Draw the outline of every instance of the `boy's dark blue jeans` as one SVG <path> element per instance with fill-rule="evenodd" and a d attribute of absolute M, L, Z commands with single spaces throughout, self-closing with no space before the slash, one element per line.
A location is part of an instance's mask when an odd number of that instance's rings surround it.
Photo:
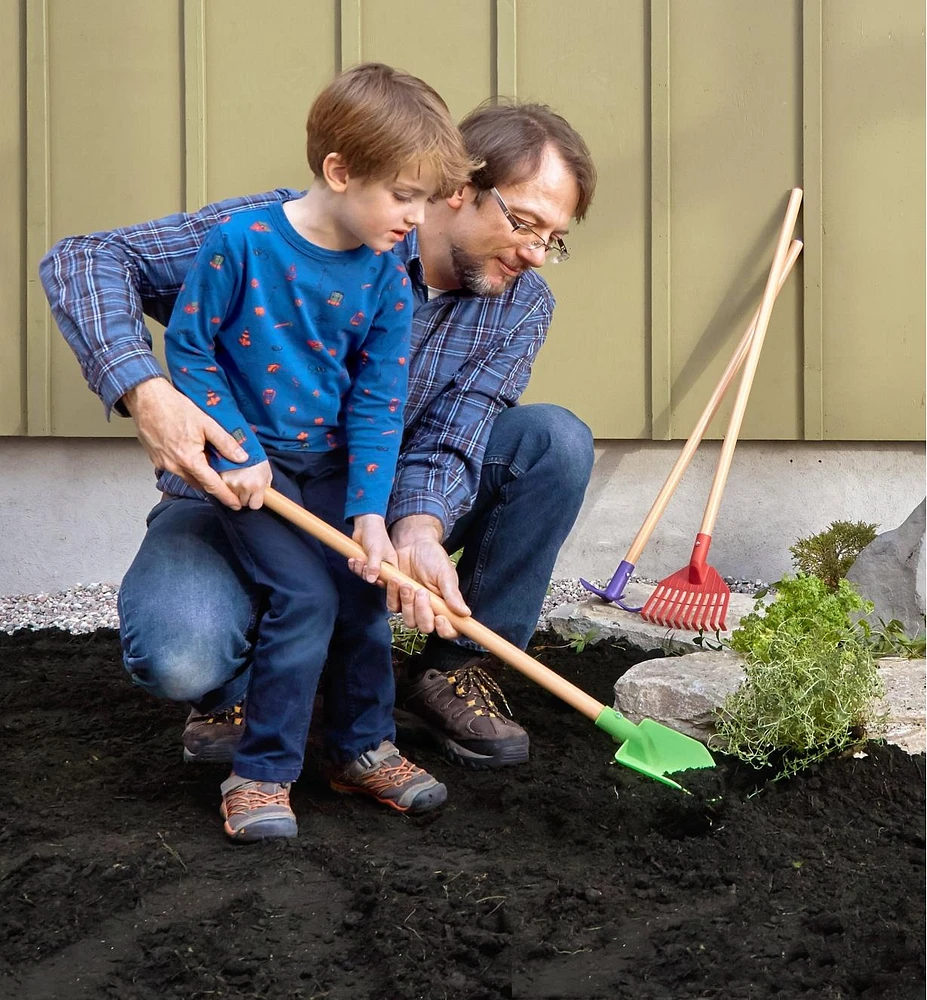
<path fill-rule="evenodd" d="M 390 634 L 384 591 L 350 572 L 345 558 L 267 509 L 234 511 L 214 501 L 229 540 L 247 577 L 259 589 L 264 609 L 257 631 L 247 692 L 245 730 L 232 764 L 235 773 L 248 779 L 276 782 L 293 782 L 301 772 L 315 694 L 326 661 L 326 755 L 347 763 L 395 736 L 392 714 L 395 696 Z M 347 534 L 351 529 L 344 519 L 347 478 L 346 448 L 326 453 L 268 451 L 275 489 Z"/>
<path fill-rule="evenodd" d="M 262 596 L 242 567 L 214 505 L 197 499 L 173 498 L 161 502 L 149 513 L 147 534 L 120 587 L 119 606 L 124 663 L 134 682 L 158 697 L 191 703 L 203 713 L 223 710 L 241 701 L 248 690 L 252 653 L 259 645 L 258 624 L 263 609 Z M 458 566 L 462 592 L 476 619 L 523 649 L 534 631 L 558 553 L 579 512 L 593 463 L 592 436 L 587 426 L 564 408 L 546 404 L 531 404 L 504 410 L 494 422 L 474 508 L 459 521 L 444 545 L 451 551 L 463 547 L 464 555 Z M 362 742 L 343 739 L 345 714 L 333 729 L 327 752 L 345 761 Z M 382 611 L 382 592 L 351 575 L 351 585 Z M 335 613 L 339 623 L 356 630 L 351 602 L 341 600 Z M 368 664 L 354 662 L 345 692 L 354 691 Z M 289 544 L 310 544 L 294 527 L 284 536 Z M 343 556 L 325 553 L 326 565 L 346 566 Z M 333 659 L 343 678 L 346 652 Z M 369 724 L 370 746 L 376 745 L 377 724 Z M 309 725 L 310 703 L 304 710 L 303 728 Z M 322 545 L 313 542 L 318 560 Z M 392 730 L 382 726 L 384 739 Z M 390 639 L 382 632 L 385 649 Z"/>

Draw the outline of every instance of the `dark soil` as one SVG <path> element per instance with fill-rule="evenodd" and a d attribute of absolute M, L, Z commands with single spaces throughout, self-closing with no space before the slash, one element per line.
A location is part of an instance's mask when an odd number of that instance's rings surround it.
<path fill-rule="evenodd" d="M 425 748 L 406 748 L 450 787 L 449 803 L 435 815 L 415 820 L 329 792 L 309 769 L 292 794 L 301 829 L 299 840 L 247 847 L 226 843 L 217 813 L 224 768 L 183 765 L 178 747 L 185 709 L 150 699 L 131 687 L 122 670 L 116 634 L 107 630 L 84 636 L 46 631 L 0 636 L 0 684 L 3 808 L 0 817 L 0 996 L 19 1000 L 258 997 L 273 1000 L 476 1000 L 480 998 L 658 998 L 920 1000 L 924 995 L 924 761 L 889 747 L 868 746 L 866 757 L 831 760 L 791 780 L 761 787 L 761 778 L 720 761 L 710 780 L 724 791 L 721 803 L 688 796 L 612 763 L 613 746 L 591 723 L 509 670 L 504 683 L 514 714 L 532 733 L 532 763 L 492 774 L 456 769 Z M 609 705 L 612 683 L 632 661 L 618 648 L 599 645 L 583 651 L 545 648 L 539 658 Z"/>

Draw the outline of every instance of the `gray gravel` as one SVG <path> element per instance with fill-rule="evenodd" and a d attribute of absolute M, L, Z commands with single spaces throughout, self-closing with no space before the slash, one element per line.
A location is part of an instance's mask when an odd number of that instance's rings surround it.
<path fill-rule="evenodd" d="M 101 628 L 119 628 L 116 604 L 118 588 L 107 584 L 77 585 L 71 589 L 55 593 L 0 597 L 0 632 L 12 633 L 21 629 L 33 629 L 56 628 L 74 634 L 91 632 Z M 547 615 L 562 604 L 578 602 L 589 596 L 577 579 L 552 580 L 543 605 L 538 627 L 544 629 L 548 627 Z M 746 581 L 727 579 L 732 592 L 752 594 L 766 585 L 760 580 Z M 654 584 L 658 581 L 634 577 L 637 582 Z M 603 590 L 608 580 L 592 581 Z"/>

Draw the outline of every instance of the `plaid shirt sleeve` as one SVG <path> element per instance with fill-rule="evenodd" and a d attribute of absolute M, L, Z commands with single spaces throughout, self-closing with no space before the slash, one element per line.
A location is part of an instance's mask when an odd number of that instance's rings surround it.
<path fill-rule="evenodd" d="M 443 524 L 446 537 L 457 520 L 471 508 L 479 485 L 480 472 L 493 422 L 502 410 L 515 404 L 527 386 L 534 361 L 546 337 L 554 306 L 554 297 L 544 283 L 514 314 L 504 311 L 497 299 L 483 299 L 472 336 L 487 345 L 458 370 L 452 386 L 438 395 L 415 421 L 401 451 L 387 523 L 415 514 L 430 514 Z"/>
<path fill-rule="evenodd" d="M 179 289 L 208 231 L 223 217 L 231 213 L 297 197 L 297 192 L 280 189 L 261 195 L 216 202 L 195 213 L 183 213 L 129 227 L 82 236 L 69 237 L 57 242 L 41 261 L 38 271 L 56 322 L 77 357 L 89 388 L 101 398 L 108 420 L 114 408 L 122 416 L 128 415 L 120 397 L 143 381 L 165 375 L 152 350 L 152 341 L 142 316 L 147 315 L 166 326 Z"/>

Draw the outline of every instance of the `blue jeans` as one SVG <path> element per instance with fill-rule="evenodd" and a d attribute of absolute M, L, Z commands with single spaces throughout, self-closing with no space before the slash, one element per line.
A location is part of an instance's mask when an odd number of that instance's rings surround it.
<path fill-rule="evenodd" d="M 263 607 L 261 590 L 248 579 L 222 526 L 221 514 L 208 502 L 176 497 L 160 502 L 148 516 L 148 531 L 119 591 L 119 609 L 125 666 L 135 683 L 158 697 L 189 702 L 203 712 L 218 711 L 240 702 L 248 690 L 252 652 Z M 464 549 L 458 568 L 463 593 L 476 619 L 524 649 L 535 629 L 558 553 L 579 512 L 593 463 L 592 436 L 587 426 L 564 408 L 548 404 L 532 404 L 506 409 L 496 419 L 488 445 L 474 507 L 454 526 L 444 546 L 451 552 Z"/>

